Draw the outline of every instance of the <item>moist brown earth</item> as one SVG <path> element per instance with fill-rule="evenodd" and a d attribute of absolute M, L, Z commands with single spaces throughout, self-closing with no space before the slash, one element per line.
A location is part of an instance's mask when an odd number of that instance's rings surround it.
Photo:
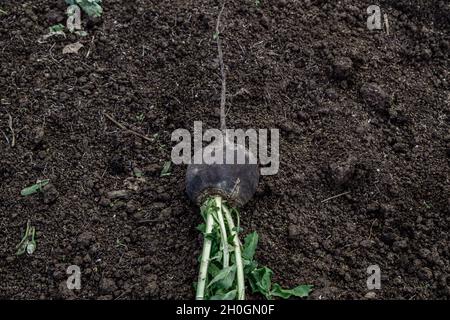
<path fill-rule="evenodd" d="M 377 1 L 383 13 L 388 15 L 390 30 L 369 31 L 366 26 L 367 8 L 373 1 L 326 1 L 322 0 L 238 1 L 228 1 L 224 13 L 223 47 L 228 78 L 228 126 L 234 128 L 281 128 L 279 174 L 262 177 L 256 197 L 240 211 L 243 234 L 256 230 L 261 238 L 257 259 L 274 270 L 275 280 L 288 288 L 304 282 L 315 286 L 310 299 L 450 299 L 449 259 L 450 191 L 450 89 L 449 85 L 450 7 L 448 1 L 422 0 Z M 178 127 L 192 130 L 194 121 L 203 121 L 205 128 L 219 127 L 220 76 L 213 32 L 220 1 L 117 1 L 104 1 L 104 18 L 91 21 L 82 16 L 88 36 L 57 36 L 41 41 L 51 24 L 64 21 L 65 1 L 0 1 L 0 73 L 0 299 L 193 299 L 202 239 L 195 227 L 202 221 L 197 208 L 189 202 L 184 189 L 185 166 L 173 166 L 169 177 L 159 175 L 172 150 L 171 132 Z M 14 255 L 29 219 L 37 231 L 37 249 L 33 255 Z M 381 289 L 371 294 L 366 286 L 368 266 L 377 265 L 381 268 Z M 66 290 L 67 269 L 71 265 L 81 266 L 81 290 Z M 22 198 L 19 192 L 39 179 L 50 179 L 51 185 L 38 194 Z M 148 141 L 116 126 L 105 114 L 152 140 Z M 84 45 L 76 54 L 62 54 L 64 46 L 79 41 Z M 9 124 L 9 114 L 15 134 L 14 148 Z"/>

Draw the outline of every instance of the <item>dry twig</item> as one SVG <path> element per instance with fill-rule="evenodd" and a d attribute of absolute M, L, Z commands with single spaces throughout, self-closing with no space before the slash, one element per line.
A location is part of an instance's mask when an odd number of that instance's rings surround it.
<path fill-rule="evenodd" d="M 390 34 L 390 27 L 388 18 L 388 14 L 384 14 L 384 19 L 386 30 L 387 35 L 389 36 Z"/>
<path fill-rule="evenodd" d="M 2 130 L 0 130 L 5 138 L 7 142 L 8 146 L 10 143 L 9 138 L 8 137 L 4 131 Z"/>
<path fill-rule="evenodd" d="M 350 191 L 346 192 L 345 192 L 331 197 L 323 200 L 320 202 L 323 203 L 336 198 L 346 195 L 350 193 Z"/>
<path fill-rule="evenodd" d="M 153 142 L 153 139 L 150 138 L 133 130 L 128 128 L 116 120 L 110 115 L 108 113 L 104 112 L 103 114 L 112 122 L 117 126 L 122 129 L 122 130 L 127 131 L 135 135 L 140 137 L 145 140 L 151 142 Z"/>
<path fill-rule="evenodd" d="M 8 113 L 8 118 L 9 118 L 8 122 L 9 128 L 11 132 L 12 136 L 11 147 L 14 147 L 16 142 L 15 132 L 13 126 L 13 119 L 11 115 L 9 114 Z"/>

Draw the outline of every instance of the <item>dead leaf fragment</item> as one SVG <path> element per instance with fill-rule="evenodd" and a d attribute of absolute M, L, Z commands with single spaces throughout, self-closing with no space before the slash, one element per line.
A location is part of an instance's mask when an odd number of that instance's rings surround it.
<path fill-rule="evenodd" d="M 78 53 L 78 52 L 83 46 L 84 45 L 79 42 L 75 42 L 77 43 L 74 43 L 67 45 L 63 48 L 63 54 Z"/>

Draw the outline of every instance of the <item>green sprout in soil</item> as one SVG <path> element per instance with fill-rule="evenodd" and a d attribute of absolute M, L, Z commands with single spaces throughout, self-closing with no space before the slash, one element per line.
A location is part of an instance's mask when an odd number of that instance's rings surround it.
<path fill-rule="evenodd" d="M 201 214 L 205 222 L 197 227 L 204 235 L 204 241 L 202 253 L 200 259 L 200 268 L 196 290 L 196 300 L 245 300 L 245 286 L 247 282 L 253 293 L 260 293 L 268 299 L 278 297 L 287 299 L 292 296 L 299 297 L 307 297 L 312 289 L 312 285 L 300 285 L 292 289 L 284 289 L 277 283 L 272 284 L 272 270 L 267 267 L 260 266 L 254 258 L 259 238 L 256 231 L 245 237 L 243 246 L 239 239 L 240 228 L 239 223 L 239 212 L 222 201 L 222 197 L 215 197 L 207 199 L 201 208 Z"/>
<path fill-rule="evenodd" d="M 122 239 L 121 241 L 118 237 L 116 240 L 116 248 L 122 247 L 123 248 L 128 249 L 127 245 L 122 242 Z"/>
<path fill-rule="evenodd" d="M 102 0 L 65 0 L 65 2 L 69 5 L 78 5 L 88 16 L 93 17 L 99 17 L 103 14 L 103 10 L 101 6 Z"/>
<path fill-rule="evenodd" d="M 160 177 L 163 177 L 171 175 L 170 171 L 172 163 L 170 162 L 172 161 L 166 161 L 161 172 Z"/>
<path fill-rule="evenodd" d="M 61 35 L 65 37 L 65 31 L 64 33 L 65 27 L 65 26 L 61 24 L 56 24 L 54 25 L 49 27 L 49 32 L 45 35 L 43 37 L 44 40 L 57 35 Z"/>
<path fill-rule="evenodd" d="M 426 201 L 423 201 L 424 206 L 428 209 L 432 209 L 432 205 L 427 203 Z"/>
<path fill-rule="evenodd" d="M 28 220 L 25 233 L 21 241 L 16 247 L 17 250 L 16 255 L 21 255 L 25 253 L 26 251 L 29 255 L 33 254 L 36 249 L 35 232 L 35 227 L 30 225 L 30 221 Z"/>
<path fill-rule="evenodd" d="M 22 196 L 27 196 L 32 195 L 36 193 L 41 192 L 43 187 L 49 183 L 49 179 L 44 179 L 46 180 L 38 180 L 37 183 L 22 190 L 21 193 Z"/>
<path fill-rule="evenodd" d="M 145 115 L 142 113 L 140 113 L 140 114 L 136 116 L 136 120 L 139 122 L 143 122 L 145 118 Z"/>
<path fill-rule="evenodd" d="M 0 14 L 2 15 L 6 15 L 7 13 L 7 12 L 1 9 L 0 10 Z"/>
<path fill-rule="evenodd" d="M 64 0 L 69 6 L 66 13 L 70 20 L 73 17 L 77 22 L 77 18 L 75 18 L 76 11 L 73 6 L 78 6 L 82 10 L 90 17 L 96 18 L 101 16 L 103 12 L 101 5 L 102 0 Z M 76 30 L 81 28 L 81 22 L 82 21 L 78 20 L 80 25 L 77 27 L 69 25 L 69 20 L 67 22 L 67 27 L 62 24 L 58 24 L 54 25 L 49 28 L 49 33 L 42 38 L 45 40 L 56 35 L 61 35 L 65 36 L 66 29 L 71 33 L 73 33 L 83 37 L 87 35 L 87 32 L 82 30 Z"/>
<path fill-rule="evenodd" d="M 54 33 L 63 32 L 65 28 L 64 25 L 60 24 L 55 24 L 57 25 L 54 25 L 50 27 L 49 26 L 49 31 L 50 33 Z"/>

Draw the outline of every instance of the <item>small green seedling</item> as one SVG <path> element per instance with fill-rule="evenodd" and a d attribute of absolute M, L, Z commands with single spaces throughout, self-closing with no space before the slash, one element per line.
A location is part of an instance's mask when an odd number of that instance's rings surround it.
<path fill-rule="evenodd" d="M 5 15 L 7 14 L 7 12 L 1 9 L 0 10 L 0 14 Z"/>
<path fill-rule="evenodd" d="M 101 6 L 102 0 L 65 0 L 65 2 L 69 5 L 78 5 L 88 16 L 93 17 L 99 17 L 103 14 L 103 10 Z"/>
<path fill-rule="evenodd" d="M 145 118 L 145 115 L 142 113 L 140 113 L 140 114 L 136 116 L 137 121 L 139 122 L 143 122 Z"/>
<path fill-rule="evenodd" d="M 160 177 L 168 176 L 171 175 L 170 168 L 171 170 L 171 165 L 172 165 L 171 161 L 166 161 L 161 172 Z"/>
<path fill-rule="evenodd" d="M 63 32 L 65 28 L 64 25 L 60 24 L 55 24 L 57 25 L 54 25 L 50 27 L 49 28 L 49 32 L 52 33 L 59 33 Z"/>
<path fill-rule="evenodd" d="M 46 39 L 57 35 L 61 35 L 65 37 L 66 33 L 65 35 L 64 29 L 65 31 L 65 26 L 61 24 L 57 24 L 49 27 L 49 32 L 42 38 Z"/>
<path fill-rule="evenodd" d="M 261 5 L 261 0 L 255 0 L 255 5 L 258 7 L 262 6 Z"/>
<path fill-rule="evenodd" d="M 23 196 L 27 196 L 32 195 L 36 193 L 41 192 L 43 187 L 47 185 L 49 183 L 49 179 L 44 179 L 46 180 L 39 180 L 33 185 L 29 187 L 25 188 L 21 191 L 21 195 Z"/>
<path fill-rule="evenodd" d="M 57 24 L 50 27 L 49 28 L 49 32 L 42 37 L 42 40 L 46 40 L 49 38 L 59 35 L 61 35 L 65 37 L 66 35 L 64 31 L 65 29 L 64 25 L 60 24 Z"/>
<path fill-rule="evenodd" d="M 33 254 L 37 247 L 35 239 L 35 227 L 30 225 L 30 220 L 28 220 L 26 230 L 24 235 L 21 241 L 16 247 L 17 250 L 16 255 L 21 255 L 25 253 L 26 251 L 29 255 Z"/>
<path fill-rule="evenodd" d="M 68 17 L 67 21 L 66 26 L 62 24 L 58 24 L 54 25 L 49 28 L 49 33 L 43 36 L 43 40 L 47 40 L 47 39 L 56 35 L 61 35 L 65 36 L 65 31 L 68 31 L 82 37 L 86 37 L 88 32 L 81 30 L 81 23 L 80 10 L 83 10 L 88 16 L 93 17 L 99 17 L 102 15 L 103 11 L 102 7 L 100 6 L 101 0 L 64 0 L 69 6 L 66 13 Z"/>
<path fill-rule="evenodd" d="M 162 143 L 160 139 L 160 135 L 159 133 L 155 133 L 155 135 L 154 133 L 151 139 L 157 144 L 158 148 L 158 149 L 163 150 L 165 150 L 167 146 L 163 143 Z"/>
<path fill-rule="evenodd" d="M 424 206 L 428 209 L 431 209 L 432 207 L 432 205 L 427 203 L 426 201 L 423 201 Z"/>
<path fill-rule="evenodd" d="M 124 244 L 118 237 L 116 240 L 116 248 L 122 247 L 126 249 L 128 248 L 126 244 Z"/>

